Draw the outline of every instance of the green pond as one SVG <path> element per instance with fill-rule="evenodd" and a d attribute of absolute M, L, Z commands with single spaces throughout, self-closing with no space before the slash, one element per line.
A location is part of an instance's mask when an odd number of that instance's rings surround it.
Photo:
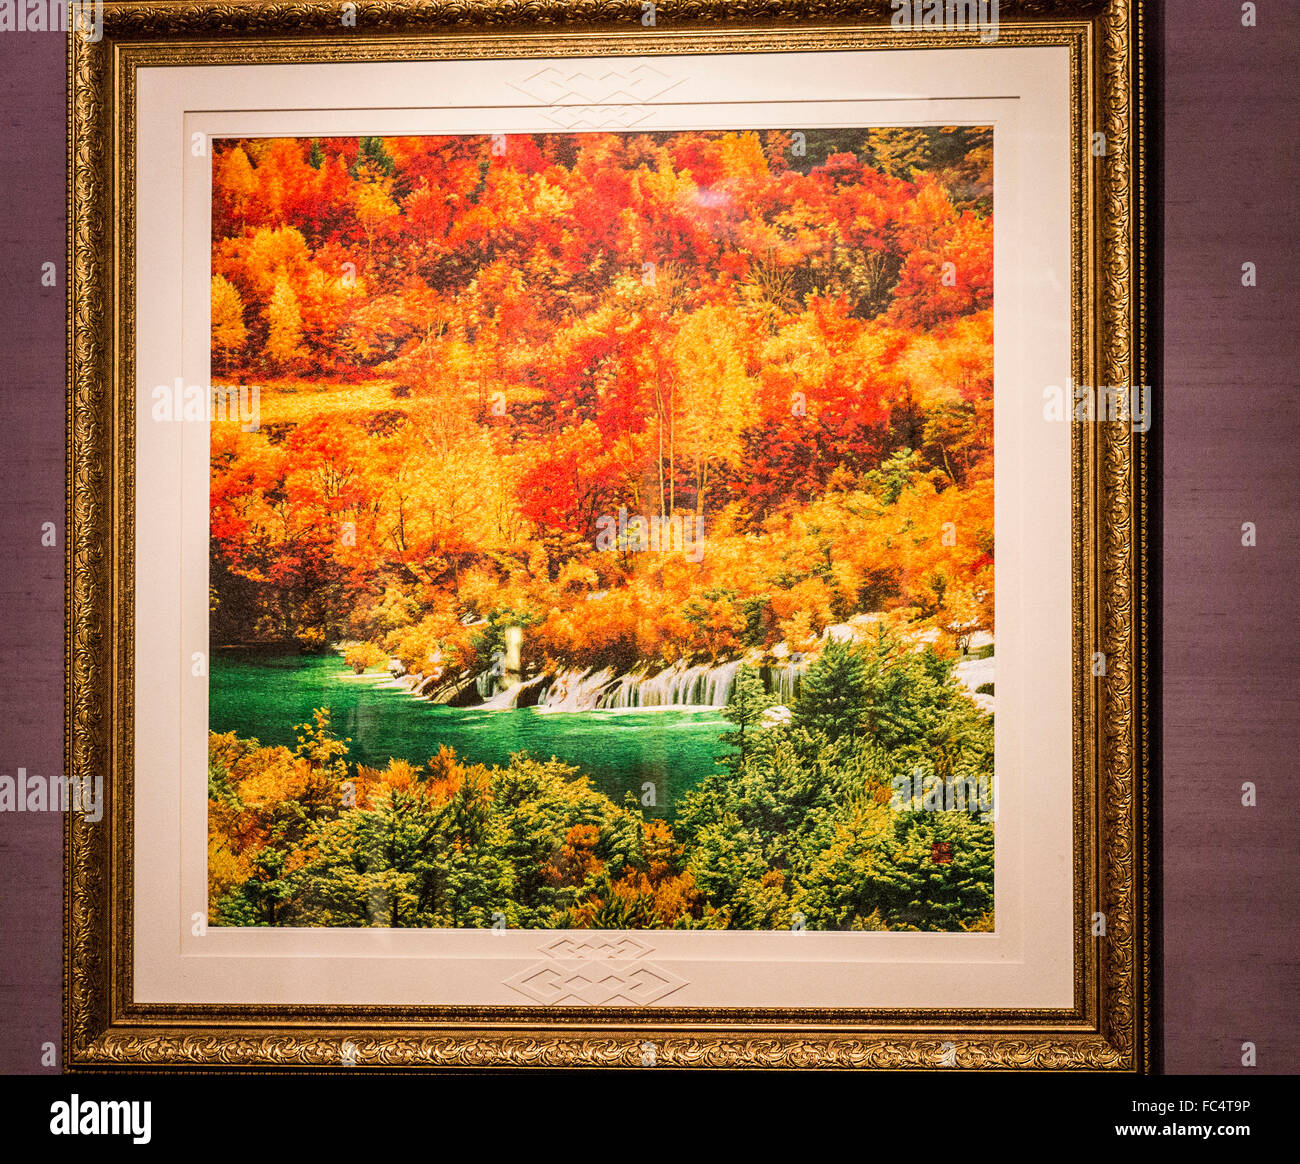
<path fill-rule="evenodd" d="M 542 759 L 553 757 L 579 767 L 601 791 L 620 804 L 629 790 L 642 802 L 644 783 L 653 783 L 656 805 L 644 808 L 648 816 L 670 816 L 680 795 L 713 770 L 715 758 L 728 750 L 719 737 L 729 726 L 719 712 L 694 710 L 542 712 L 534 708 L 501 711 L 449 708 L 414 698 L 398 687 L 381 685 L 377 676 L 354 677 L 338 655 L 310 656 L 218 648 L 210 663 L 209 730 L 260 740 L 263 745 L 297 746 L 295 725 L 310 721 L 313 708 L 329 707 L 333 734 L 351 738 L 348 760 L 383 767 L 391 756 L 422 765 L 445 743 L 465 760 L 492 765 L 506 763 L 511 753 L 525 750 Z"/>

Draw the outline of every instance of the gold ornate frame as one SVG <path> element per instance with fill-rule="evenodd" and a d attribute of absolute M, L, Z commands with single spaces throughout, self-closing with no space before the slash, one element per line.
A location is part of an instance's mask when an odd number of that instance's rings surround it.
<path fill-rule="evenodd" d="M 658 1065 L 1148 1071 L 1151 1063 L 1147 457 L 1128 423 L 1075 423 L 1072 438 L 1074 725 L 1074 1004 L 1062 1010 L 685 1010 L 161 1005 L 135 1003 L 132 992 L 134 437 L 134 164 L 136 71 L 146 65 L 433 59 L 531 55 L 978 46 L 977 31 L 894 30 L 889 0 L 663 0 L 653 31 L 641 27 L 641 0 L 358 0 L 356 29 L 340 27 L 340 4 L 270 0 L 106 2 L 101 41 L 69 36 L 69 327 L 66 773 L 70 780 L 104 779 L 107 809 L 99 824 L 70 813 L 66 822 L 64 1059 L 72 1071 L 207 1066 L 241 1069 L 498 1065 L 642 1065 L 648 1040 Z M 1067 46 L 1071 77 L 1072 361 L 1075 384 L 1148 384 L 1144 20 L 1137 0 L 1002 0 L 998 45 Z M 1096 650 L 1107 656 L 1105 679 L 1093 678 L 1085 663 Z M 1097 131 L 1106 136 L 1106 156 L 1093 158 L 1088 145 Z M 1105 913 L 1105 936 L 1092 937 L 1089 918 Z"/>

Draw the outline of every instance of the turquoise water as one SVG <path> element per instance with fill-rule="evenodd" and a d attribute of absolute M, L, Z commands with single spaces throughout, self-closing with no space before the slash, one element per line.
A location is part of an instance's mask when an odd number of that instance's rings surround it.
<path fill-rule="evenodd" d="M 592 778 L 592 784 L 620 805 L 629 790 L 641 801 L 644 782 L 655 784 L 656 806 L 644 808 L 647 815 L 668 817 L 681 794 L 714 769 L 714 758 L 727 751 L 719 736 L 730 726 L 717 711 L 599 711 L 547 714 L 532 708 L 496 712 L 438 706 L 414 698 L 399 688 L 379 686 L 371 677 L 356 678 L 337 655 L 314 656 L 271 654 L 240 650 L 216 650 L 210 668 L 209 729 L 258 740 L 265 745 L 296 746 L 295 725 L 310 721 L 314 707 L 329 707 L 333 734 L 351 738 L 349 760 L 382 768 L 391 756 L 422 765 L 445 743 L 466 761 L 504 765 L 512 752 L 526 750 L 543 759 L 553 757 L 575 765 Z"/>

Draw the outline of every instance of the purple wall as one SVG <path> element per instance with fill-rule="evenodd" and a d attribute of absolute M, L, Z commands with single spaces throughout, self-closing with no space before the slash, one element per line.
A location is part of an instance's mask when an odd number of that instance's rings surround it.
<path fill-rule="evenodd" d="M 65 357 L 66 306 L 65 50 L 59 35 L 0 33 L 0 179 L 4 192 L 0 216 L 0 773 L 15 774 L 18 766 L 45 776 L 62 773 L 64 557 Z M 0 1072 L 25 1073 L 57 1070 L 41 1066 L 42 1043 L 61 1045 L 61 818 L 55 813 L 18 814 L 0 813 Z M 43 262 L 57 266 L 57 287 L 41 287 Z M 42 547 L 42 525 L 54 522 L 58 544 Z"/>
<path fill-rule="evenodd" d="M 1163 623 L 1160 949 L 1163 1065 L 1168 1072 L 1240 1072 L 1241 1043 L 1257 1043 L 1260 1072 L 1292 1071 L 1290 1049 L 1300 1032 L 1295 999 L 1297 869 L 1294 816 L 1285 800 L 1300 751 L 1300 716 L 1285 671 L 1300 655 L 1295 623 L 1277 617 L 1294 598 L 1298 545 L 1294 481 L 1300 341 L 1291 283 L 1300 262 L 1296 241 L 1298 104 L 1293 63 L 1300 46 L 1300 4 L 1261 0 L 1258 29 L 1242 29 L 1235 1 L 1179 0 L 1165 30 L 1164 201 L 1153 212 L 1164 233 L 1162 413 L 1155 420 L 1163 461 Z M 5 195 L 0 230 L 0 477 L 0 600 L 0 772 L 58 773 L 62 769 L 64 421 L 65 80 L 63 43 L 56 35 L 0 34 L 0 141 Z M 42 1072 L 41 1044 L 60 1041 L 61 828 L 55 815 L 0 815 L 0 1072 Z M 1249 779 L 1258 786 L 1258 808 L 1240 808 L 1240 785 Z M 1241 547 L 1241 525 L 1250 520 L 1258 527 L 1258 546 Z M 1242 288 L 1241 265 L 1257 263 L 1259 287 Z M 58 287 L 40 287 L 45 261 L 58 267 Z M 58 529 L 58 547 L 41 546 L 42 522 Z"/>
<path fill-rule="evenodd" d="M 1258 1071 L 1295 1072 L 1297 931 L 1296 811 L 1288 802 L 1300 749 L 1300 717 L 1293 671 L 1300 643 L 1288 610 L 1297 597 L 1297 457 L 1300 344 L 1296 307 L 1300 103 L 1294 64 L 1300 45 L 1300 4 L 1260 0 L 1258 28 L 1242 28 L 1238 2 L 1177 0 L 1165 17 L 1163 418 L 1156 417 L 1163 448 L 1163 951 L 1164 1069 L 1169 1072 L 1241 1072 L 1242 1042 L 1257 1043 Z M 1258 808 L 1241 807 L 1241 784 L 1257 786 Z M 1257 264 L 1258 287 L 1242 287 L 1242 264 Z M 1242 523 L 1257 525 L 1257 547 L 1242 547 Z"/>

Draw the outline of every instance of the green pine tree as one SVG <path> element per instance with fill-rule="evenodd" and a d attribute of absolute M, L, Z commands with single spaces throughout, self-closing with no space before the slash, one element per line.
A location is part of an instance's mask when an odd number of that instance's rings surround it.
<path fill-rule="evenodd" d="M 867 660 L 855 645 L 832 639 L 827 642 L 820 656 L 808 669 L 803 679 L 799 697 L 792 710 L 795 724 L 811 731 L 820 731 L 832 742 L 843 736 L 856 737 L 862 732 L 870 703 Z"/>
<path fill-rule="evenodd" d="M 722 737 L 723 742 L 737 749 L 737 753 L 723 761 L 733 773 L 739 773 L 743 768 L 751 746 L 754 732 L 761 727 L 763 715 L 776 701 L 774 696 L 767 693 L 759 672 L 747 665 L 742 665 L 737 671 L 734 685 L 723 714 L 728 720 L 737 725 L 736 730 L 724 733 Z"/>
<path fill-rule="evenodd" d="M 358 154 L 352 170 L 353 178 L 359 176 L 363 169 L 368 169 L 373 173 L 391 177 L 395 170 L 395 162 L 386 149 L 382 137 L 362 137 L 359 141 Z"/>
<path fill-rule="evenodd" d="M 869 131 L 865 151 L 865 161 L 881 172 L 902 180 L 911 180 L 913 169 L 928 169 L 930 162 L 930 136 L 924 128 L 876 128 Z"/>

